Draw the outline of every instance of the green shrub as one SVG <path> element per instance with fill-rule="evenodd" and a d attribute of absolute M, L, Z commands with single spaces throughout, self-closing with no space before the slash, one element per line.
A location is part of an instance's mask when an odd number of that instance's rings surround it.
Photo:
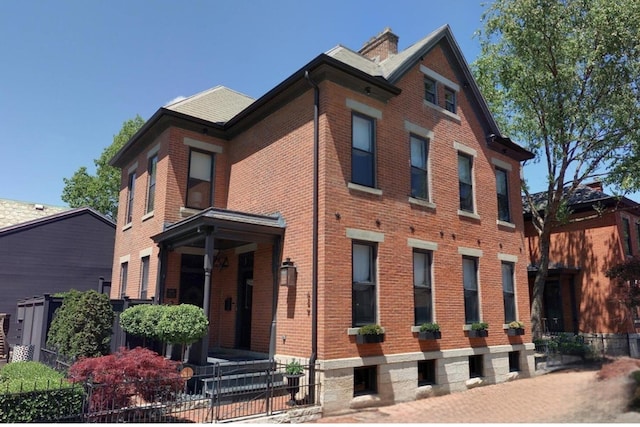
<path fill-rule="evenodd" d="M 304 370 L 303 366 L 295 359 L 286 364 L 285 369 L 285 373 L 291 375 L 296 375 L 301 374 L 305 371 Z"/>
<path fill-rule="evenodd" d="M 188 304 L 182 304 L 171 306 L 163 306 L 161 317 L 157 324 L 157 335 L 164 341 L 168 343 L 182 345 L 182 353 L 184 357 L 185 346 L 197 341 L 205 335 L 208 331 L 208 320 L 202 309 L 194 305 Z"/>
<path fill-rule="evenodd" d="M 48 335 L 48 345 L 57 349 L 59 353 L 71 358 L 92 357 L 103 355 L 109 353 L 114 313 L 107 295 L 101 294 L 93 290 L 82 292 L 72 290 L 65 295 L 61 306 L 56 311 Z"/>
<path fill-rule="evenodd" d="M 633 371 L 630 375 L 634 381 L 635 381 L 638 386 L 640 386 L 640 370 Z"/>
<path fill-rule="evenodd" d="M 160 339 L 158 327 L 158 323 L 167 306 L 163 306 L 154 304 L 141 304 L 125 309 L 120 315 L 119 321 L 122 328 L 126 333 L 146 339 Z"/>
<path fill-rule="evenodd" d="M 16 362 L 5 365 L 0 371 L 0 422 L 7 423 L 46 422 L 72 420 L 82 413 L 83 392 L 81 386 L 74 386 L 64 379 L 63 375 L 40 363 L 28 361 L 30 362 Z"/>

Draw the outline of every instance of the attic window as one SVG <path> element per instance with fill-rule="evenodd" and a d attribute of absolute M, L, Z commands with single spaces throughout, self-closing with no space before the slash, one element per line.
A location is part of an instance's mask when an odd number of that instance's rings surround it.
<path fill-rule="evenodd" d="M 434 80 L 430 78 L 425 78 L 424 80 L 425 96 L 425 100 L 433 104 L 437 104 L 437 99 L 436 84 L 435 80 Z"/>

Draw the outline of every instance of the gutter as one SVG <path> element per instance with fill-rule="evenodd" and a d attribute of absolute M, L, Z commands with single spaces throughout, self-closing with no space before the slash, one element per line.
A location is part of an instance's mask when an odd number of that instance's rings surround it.
<path fill-rule="evenodd" d="M 313 206 L 312 251 L 312 332 L 311 356 L 309 360 L 310 372 L 310 386 L 309 395 L 311 403 L 315 403 L 316 374 L 315 369 L 315 365 L 317 360 L 318 332 L 318 229 L 319 217 L 318 213 L 319 183 L 319 86 L 311 78 L 307 69 L 304 75 L 307 80 L 314 90 L 314 131 L 313 174 Z"/>

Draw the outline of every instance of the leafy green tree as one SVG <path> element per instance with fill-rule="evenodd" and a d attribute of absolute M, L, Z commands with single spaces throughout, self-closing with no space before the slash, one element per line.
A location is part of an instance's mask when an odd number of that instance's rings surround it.
<path fill-rule="evenodd" d="M 118 200 L 120 185 L 121 174 L 120 170 L 109 165 L 109 161 L 146 122 L 137 114 L 134 119 L 130 119 L 124 122 L 119 133 L 114 136 L 112 144 L 105 148 L 99 158 L 94 160 L 96 175 L 91 175 L 85 166 L 80 167 L 70 178 L 63 178 L 65 184 L 61 198 L 73 208 L 89 206 L 105 215 L 117 219 Z"/>
<path fill-rule="evenodd" d="M 188 304 L 181 304 L 179 305 L 165 306 L 161 317 L 157 325 L 158 330 L 158 334 L 165 342 L 173 344 L 181 344 L 182 348 L 181 353 L 184 359 L 186 345 L 195 342 L 204 336 L 208 331 L 208 320 L 202 309 L 194 305 Z"/>
<path fill-rule="evenodd" d="M 48 334 L 47 344 L 57 349 L 59 353 L 70 358 L 93 357 L 101 356 L 109 353 L 114 313 L 107 295 L 91 290 L 83 292 L 72 290 L 65 295 L 61 306 L 55 312 Z"/>
<path fill-rule="evenodd" d="M 638 40 L 640 21 L 640 2 L 633 0 L 495 0 L 483 15 L 483 29 L 479 33 L 482 51 L 473 68 L 480 87 L 503 133 L 527 147 L 546 168 L 546 204 L 536 206 L 524 181 L 525 204 L 533 214 L 533 224 L 539 236 L 539 264 L 534 284 L 531 310 L 532 331 L 535 338 L 541 335 L 541 316 L 544 286 L 548 272 L 551 231 L 567 213 L 567 200 L 581 184 L 614 170 L 621 172 L 615 178 L 620 183 L 628 185 L 629 177 L 622 165 L 625 158 L 640 139 L 640 92 L 640 47 Z"/>
<path fill-rule="evenodd" d="M 620 302 L 629 308 L 634 310 L 640 307 L 640 257 L 636 256 L 628 258 L 623 262 L 613 266 L 604 273 L 607 277 L 616 281 L 617 285 L 615 294 Z"/>

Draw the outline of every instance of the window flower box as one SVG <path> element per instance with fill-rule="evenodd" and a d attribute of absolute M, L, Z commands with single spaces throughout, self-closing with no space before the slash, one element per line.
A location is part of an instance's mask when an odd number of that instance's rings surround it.
<path fill-rule="evenodd" d="M 477 338 L 488 337 L 488 324 L 485 322 L 476 322 L 471 325 L 471 329 L 468 332 L 468 336 L 471 338 Z"/>
<path fill-rule="evenodd" d="M 380 343 L 384 342 L 384 331 L 381 326 L 375 324 L 371 324 L 360 327 L 356 336 L 356 343 L 361 344 Z"/>
<path fill-rule="evenodd" d="M 525 330 L 524 329 L 524 325 L 522 322 L 518 321 L 513 321 L 508 324 L 507 335 L 510 336 L 515 336 L 524 335 Z"/>
<path fill-rule="evenodd" d="M 420 327 L 418 334 L 418 340 L 433 340 L 440 339 L 441 335 L 440 326 L 436 323 L 423 323 Z"/>

